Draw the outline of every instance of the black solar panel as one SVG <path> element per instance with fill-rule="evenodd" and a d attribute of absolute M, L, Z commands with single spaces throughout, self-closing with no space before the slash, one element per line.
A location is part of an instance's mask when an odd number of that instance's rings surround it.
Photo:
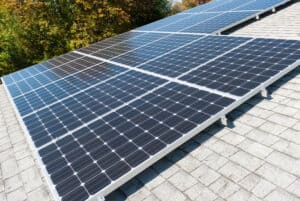
<path fill-rule="evenodd" d="M 149 62 L 144 63 L 143 65 L 139 66 L 139 68 L 152 72 L 156 73 L 170 77 L 177 77 L 189 71 L 198 66 L 203 64 L 228 51 L 236 47 L 249 40 L 249 38 L 228 37 L 208 36 L 201 39 L 179 49 L 171 52 L 161 57 Z"/>
<path fill-rule="evenodd" d="M 32 113 L 27 113 L 23 118 L 32 139 L 37 147 L 44 145 L 52 140 L 62 136 L 98 117 L 99 117 L 116 108 L 121 106 L 127 102 L 132 100 L 152 89 L 161 85 L 165 81 L 160 79 L 136 72 L 129 71 L 115 77 L 115 72 L 109 75 L 110 78 L 90 87 L 78 90 L 71 95 L 58 100 L 54 100 L 46 105 L 38 104 L 40 106 L 37 110 L 29 111 Z M 15 100 L 17 106 L 22 114 L 22 109 L 29 105 L 31 108 L 36 105 L 37 105 L 35 102 L 40 101 L 39 97 L 29 97 L 28 100 L 32 100 L 32 103 Z M 106 64 L 106 68 L 117 68 L 110 64 Z M 117 73 L 126 70 L 118 68 Z M 43 97 L 48 98 L 47 94 Z"/>
<path fill-rule="evenodd" d="M 170 83 L 160 87 L 156 90 L 123 107 L 84 127 L 68 135 L 54 143 L 40 150 L 40 154 L 44 163 L 59 194 L 63 200 L 72 200 L 79 197 L 79 200 L 87 199 L 89 195 L 93 195 L 121 177 L 168 146 L 181 137 L 186 134 L 233 102 L 233 100 L 213 94 L 174 83 Z"/>
<path fill-rule="evenodd" d="M 136 37 L 126 41 L 116 44 L 104 49 L 100 49 L 100 50 L 94 52 L 93 55 L 107 59 L 110 59 L 119 55 L 127 53 L 128 51 L 132 51 L 136 49 L 140 48 L 144 46 L 152 43 L 166 37 L 170 35 L 171 34 L 161 33 L 147 33 L 140 37 Z"/>
<path fill-rule="evenodd" d="M 169 36 L 154 42 L 142 47 L 135 49 L 117 57 L 110 59 L 113 61 L 132 66 L 136 66 L 141 64 L 163 54 L 167 53 L 172 50 L 180 47 L 187 44 L 200 38 L 202 36 L 187 35 L 183 35 L 177 34 L 175 35 L 169 35 Z"/>
<path fill-rule="evenodd" d="M 54 102 L 59 102 L 60 100 L 73 95 L 74 94 L 93 87 L 111 78 L 120 74 L 126 70 L 126 69 L 120 67 L 105 63 L 101 63 L 96 65 L 92 67 L 68 76 L 63 79 L 58 80 L 44 85 L 20 96 L 14 98 L 17 107 L 21 115 L 21 116 L 25 116 L 35 111 L 45 107 Z"/>
<path fill-rule="evenodd" d="M 180 32 L 180 31 L 196 25 L 206 21 L 209 21 L 210 19 L 215 17 L 221 14 L 222 13 L 200 13 L 198 14 L 194 14 L 189 16 L 178 22 L 171 23 L 168 25 L 163 26 L 155 30 L 159 31 L 174 32 Z"/>
<path fill-rule="evenodd" d="M 226 11 L 230 11 L 240 7 L 247 4 L 251 2 L 251 0 L 233 0 L 229 1 L 227 3 L 223 4 L 220 1 L 219 6 L 213 7 L 209 9 L 205 10 L 208 12 L 215 12 Z"/>
<path fill-rule="evenodd" d="M 292 40 L 259 39 L 255 39 L 247 44 L 242 46 L 219 58 L 205 65 L 200 67 L 186 75 L 180 78 L 180 79 L 203 86 L 206 86 L 210 88 L 240 96 L 242 96 L 248 93 L 255 88 L 273 77 L 300 59 L 300 41 Z"/>
<path fill-rule="evenodd" d="M 221 0 L 213 0 L 209 2 L 199 6 L 197 6 L 193 8 L 183 11 L 183 13 L 194 13 L 207 12 L 209 10 L 213 10 L 213 9 L 223 5 L 232 2 L 232 0 L 225 0 L 227 1 Z"/>
<path fill-rule="evenodd" d="M 255 15 L 258 11 L 249 11 L 254 9 L 269 9 L 270 5 L 277 5 L 285 1 L 267 0 L 263 3 L 256 1 L 226 0 L 215 0 L 202 8 L 198 7 L 192 11 L 208 11 L 204 14 L 180 14 L 143 27 L 138 31 L 128 32 L 61 56 L 4 77 L 3 82 L 13 101 L 26 132 L 33 145 L 42 169 L 46 172 L 45 177 L 53 191 L 57 200 L 83 201 L 101 195 L 106 195 L 220 118 L 285 74 L 300 64 L 300 41 L 290 40 L 258 39 L 243 37 L 236 37 L 195 34 L 204 32 L 208 33 L 217 32 Z M 236 12 L 227 10 L 232 8 L 248 11 Z M 160 29 L 146 34 L 143 30 Z M 182 34 L 171 34 L 175 31 Z"/>
<path fill-rule="evenodd" d="M 249 3 L 245 4 L 234 9 L 232 10 L 263 10 L 277 6 L 283 3 L 287 2 L 287 0 L 255 0 Z"/>
<path fill-rule="evenodd" d="M 180 21 L 184 19 L 189 17 L 189 15 L 186 15 L 178 14 L 176 15 L 170 16 L 165 18 L 161 20 L 156 21 L 152 23 L 146 25 L 138 28 L 138 30 L 145 31 L 154 30 L 167 25 L 168 24 L 175 23 Z"/>
<path fill-rule="evenodd" d="M 161 32 L 176 32 L 199 33 L 217 33 L 225 30 L 231 28 L 231 27 L 246 21 L 271 9 L 279 6 L 288 2 L 290 0 L 226 0 L 228 1 L 215 0 L 203 5 L 188 10 L 180 14 L 166 18 L 142 27 L 138 28 L 137 31 L 146 31 Z"/>
<path fill-rule="evenodd" d="M 108 38 L 92 44 L 87 47 L 82 48 L 77 51 L 79 51 L 85 53 L 90 54 L 96 51 L 98 51 L 102 49 L 104 49 L 122 42 L 130 41 L 145 35 L 145 33 L 131 32 L 125 32 L 125 33 L 114 36 L 115 37 Z"/>
<path fill-rule="evenodd" d="M 182 30 L 179 32 L 196 33 L 212 33 L 219 32 L 219 31 L 240 21 L 245 21 L 245 19 L 255 16 L 255 14 L 258 12 L 254 11 L 245 11 L 241 12 L 227 12 L 210 19 L 197 24 L 188 28 Z"/>

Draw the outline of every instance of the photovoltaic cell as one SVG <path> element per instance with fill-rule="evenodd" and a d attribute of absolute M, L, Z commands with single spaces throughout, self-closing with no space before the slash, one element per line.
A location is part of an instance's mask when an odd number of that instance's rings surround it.
<path fill-rule="evenodd" d="M 233 102 L 233 100 L 213 94 L 174 83 L 170 83 L 149 94 L 113 112 L 77 131 L 40 150 L 41 157 L 62 200 L 74 199 L 83 200 L 101 190 L 156 154 L 190 131 Z"/>
<path fill-rule="evenodd" d="M 203 86 L 206 86 L 210 88 L 240 96 L 244 95 L 265 82 L 297 61 L 300 57 L 300 41 L 292 40 L 259 39 L 255 39 L 247 44 L 242 46 L 219 58 L 205 65 L 200 67 L 186 75 L 182 76 L 180 79 Z"/>

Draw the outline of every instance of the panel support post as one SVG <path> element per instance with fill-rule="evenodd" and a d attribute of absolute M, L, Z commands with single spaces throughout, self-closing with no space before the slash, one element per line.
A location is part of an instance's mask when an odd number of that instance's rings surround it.
<path fill-rule="evenodd" d="M 266 89 L 262 89 L 261 92 L 261 96 L 265 98 L 268 98 L 268 91 Z"/>
<path fill-rule="evenodd" d="M 256 20 L 259 20 L 260 18 L 260 16 L 258 15 L 256 15 Z"/>
<path fill-rule="evenodd" d="M 272 8 L 272 12 L 275 13 L 276 12 L 276 8 Z"/>
<path fill-rule="evenodd" d="M 226 116 L 222 116 L 221 118 L 221 122 L 224 126 L 228 126 L 228 120 Z"/>

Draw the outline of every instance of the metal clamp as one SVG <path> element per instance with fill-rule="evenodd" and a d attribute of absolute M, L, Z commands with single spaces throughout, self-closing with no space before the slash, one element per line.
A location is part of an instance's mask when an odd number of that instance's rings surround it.
<path fill-rule="evenodd" d="M 266 89 L 262 89 L 261 92 L 261 96 L 265 98 L 268 98 L 268 91 Z"/>
<path fill-rule="evenodd" d="M 226 116 L 222 116 L 221 118 L 221 122 L 224 126 L 228 126 L 228 120 Z"/>

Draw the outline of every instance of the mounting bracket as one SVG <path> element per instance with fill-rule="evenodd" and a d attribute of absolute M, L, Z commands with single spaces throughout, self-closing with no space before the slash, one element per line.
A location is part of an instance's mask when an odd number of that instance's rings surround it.
<path fill-rule="evenodd" d="M 224 126 L 228 126 L 228 120 L 226 116 L 222 116 L 221 118 L 221 122 Z"/>
<path fill-rule="evenodd" d="M 261 92 L 261 96 L 265 98 L 269 97 L 268 96 L 268 91 L 266 89 L 262 89 Z"/>

